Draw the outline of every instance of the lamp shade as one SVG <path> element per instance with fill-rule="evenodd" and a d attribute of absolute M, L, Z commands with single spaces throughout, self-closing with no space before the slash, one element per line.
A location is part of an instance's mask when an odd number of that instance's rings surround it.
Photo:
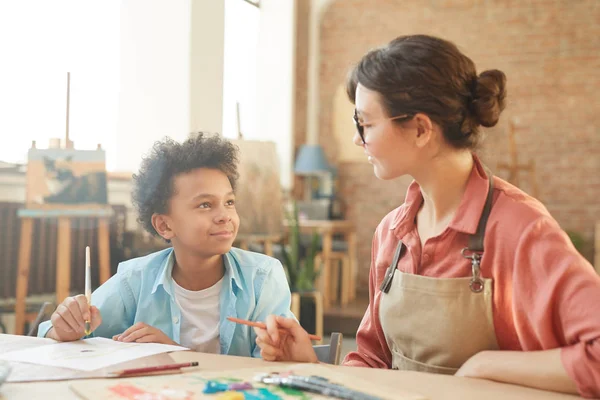
<path fill-rule="evenodd" d="M 327 173 L 331 172 L 331 169 L 328 163 L 321 145 L 306 144 L 301 146 L 296 159 L 294 170 L 297 175 L 311 175 Z"/>

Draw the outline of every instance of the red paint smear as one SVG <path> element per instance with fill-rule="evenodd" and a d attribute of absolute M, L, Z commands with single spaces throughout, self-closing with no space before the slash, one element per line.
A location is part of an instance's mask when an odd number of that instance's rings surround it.
<path fill-rule="evenodd" d="M 149 394 L 149 392 L 144 391 L 133 385 L 129 384 L 119 384 L 108 389 L 113 392 L 119 396 L 132 400 L 136 399 L 139 396 L 145 394 Z"/>

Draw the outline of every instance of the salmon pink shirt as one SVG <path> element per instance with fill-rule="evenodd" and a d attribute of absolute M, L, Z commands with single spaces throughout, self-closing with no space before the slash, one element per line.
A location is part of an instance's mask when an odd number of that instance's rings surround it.
<path fill-rule="evenodd" d="M 505 181 L 494 176 L 493 205 L 486 229 L 481 272 L 483 277 L 493 279 L 493 309 L 495 332 L 500 350 L 514 350 L 531 351 L 562 348 L 561 359 L 568 374 L 577 384 L 580 394 L 586 397 L 600 396 L 600 278 L 588 261 L 583 258 L 574 247 L 566 234 L 541 203 Z M 468 277 L 471 273 L 471 263 L 461 255 L 461 250 L 468 245 L 468 236 L 475 233 L 489 188 L 486 175 L 478 158 L 474 156 L 474 166 L 467 184 L 465 193 L 454 218 L 445 231 L 438 236 L 428 239 L 422 248 L 414 220 L 424 198 L 416 181 L 410 185 L 403 205 L 389 213 L 378 226 L 373 238 L 369 286 L 370 303 L 357 332 L 357 351 L 348 354 L 344 361 L 345 365 L 379 368 L 391 368 L 392 358 L 379 319 L 379 306 L 382 293 L 379 288 L 399 240 L 403 241 L 408 248 L 396 267 L 403 272 L 431 277 L 447 278 Z M 430 324 L 435 330 L 435 320 Z"/>

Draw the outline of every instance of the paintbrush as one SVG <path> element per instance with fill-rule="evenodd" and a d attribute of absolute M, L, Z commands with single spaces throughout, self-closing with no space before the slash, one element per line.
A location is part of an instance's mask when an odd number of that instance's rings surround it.
<path fill-rule="evenodd" d="M 90 251 L 90 247 L 86 245 L 85 254 L 85 296 L 87 300 L 88 306 L 88 312 L 90 316 L 90 319 L 85 321 L 85 334 L 86 336 L 91 334 L 91 301 L 91 272 Z"/>

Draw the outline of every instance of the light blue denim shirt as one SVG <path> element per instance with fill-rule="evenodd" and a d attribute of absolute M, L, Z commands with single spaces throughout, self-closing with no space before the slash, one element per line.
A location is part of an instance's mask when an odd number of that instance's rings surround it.
<path fill-rule="evenodd" d="M 159 329 L 176 342 L 180 343 L 181 311 L 174 297 L 172 273 L 173 265 L 173 249 L 169 248 L 149 255 L 120 263 L 116 274 L 92 293 L 92 302 L 100 311 L 102 318 L 102 324 L 93 332 L 92 336 L 111 338 L 138 322 L 142 322 Z M 226 318 L 230 316 L 255 321 L 264 321 L 270 313 L 295 318 L 290 310 L 291 296 L 283 266 L 277 259 L 258 253 L 232 248 L 224 257 L 225 271 L 223 285 L 220 296 L 220 354 L 260 357 L 260 349 L 255 343 L 256 336 L 253 328 L 228 321 Z M 51 327 L 51 322 L 47 321 L 39 325 L 38 336 L 44 337 Z"/>

